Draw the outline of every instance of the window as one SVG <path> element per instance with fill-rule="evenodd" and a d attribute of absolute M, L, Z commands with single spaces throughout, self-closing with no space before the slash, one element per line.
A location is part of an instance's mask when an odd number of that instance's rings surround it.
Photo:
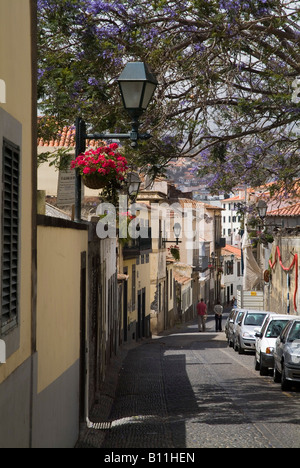
<path fill-rule="evenodd" d="M 17 325 L 18 317 L 18 280 L 19 270 L 18 266 L 19 256 L 19 183 L 20 149 L 7 141 L 3 139 L 3 155 L 2 178 L 3 187 L 2 190 L 2 253 L 1 276 L 1 309 L 0 313 L 1 325 L 1 334 L 5 334 Z"/>
<path fill-rule="evenodd" d="M 258 326 L 262 326 L 263 323 L 265 318 L 266 318 L 266 314 L 254 313 L 247 313 L 247 314 L 244 321 L 244 325 Z"/>
<path fill-rule="evenodd" d="M 233 273 L 233 262 L 231 261 L 226 261 L 225 264 L 225 275 L 232 275 Z"/>

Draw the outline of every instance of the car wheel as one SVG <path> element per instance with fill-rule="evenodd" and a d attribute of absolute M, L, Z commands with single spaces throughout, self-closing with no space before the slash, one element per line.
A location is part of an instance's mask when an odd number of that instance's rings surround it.
<path fill-rule="evenodd" d="M 256 356 L 255 354 L 254 361 L 254 366 L 256 371 L 259 371 L 260 369 L 260 363 L 257 361 Z"/>
<path fill-rule="evenodd" d="M 273 379 L 275 383 L 280 383 L 281 381 L 281 374 L 277 369 L 275 364 L 274 366 L 274 370 Z"/>
<path fill-rule="evenodd" d="M 240 342 L 239 341 L 238 352 L 239 356 L 240 355 L 244 354 L 244 351 L 242 347 L 241 346 Z"/>
<path fill-rule="evenodd" d="M 282 365 L 281 383 L 281 387 L 283 391 L 289 390 L 291 386 L 290 382 L 286 379 L 286 373 L 284 363 Z"/>

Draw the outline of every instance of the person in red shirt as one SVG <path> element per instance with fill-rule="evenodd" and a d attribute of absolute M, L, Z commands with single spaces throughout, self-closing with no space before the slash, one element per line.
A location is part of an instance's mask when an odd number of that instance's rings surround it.
<path fill-rule="evenodd" d="M 205 303 L 203 298 L 201 298 L 201 299 L 197 306 L 198 322 L 198 331 L 200 332 L 202 327 L 202 331 L 204 332 L 205 330 L 205 324 L 207 316 L 207 307 Z"/>

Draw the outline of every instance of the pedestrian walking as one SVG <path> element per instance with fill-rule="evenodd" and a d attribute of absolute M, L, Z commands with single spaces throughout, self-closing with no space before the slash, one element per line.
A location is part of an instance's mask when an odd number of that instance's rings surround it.
<path fill-rule="evenodd" d="M 218 301 L 214 308 L 215 316 L 216 328 L 216 332 L 220 331 L 221 333 L 222 329 L 222 321 L 223 307 L 220 303 L 220 301 Z"/>
<path fill-rule="evenodd" d="M 198 323 L 198 331 L 201 332 L 201 328 L 203 333 L 205 330 L 205 324 L 207 317 L 207 307 L 205 303 L 203 298 L 202 297 L 200 301 L 197 305 Z"/>

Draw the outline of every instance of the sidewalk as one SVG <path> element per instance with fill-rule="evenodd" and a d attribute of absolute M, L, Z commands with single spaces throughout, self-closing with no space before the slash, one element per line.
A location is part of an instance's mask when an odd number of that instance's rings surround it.
<path fill-rule="evenodd" d="M 105 379 L 101 386 L 99 399 L 92 409 L 88 417 L 91 423 L 96 425 L 102 423 L 108 423 L 112 407 L 114 402 L 119 379 L 120 372 L 124 361 L 129 351 L 138 347 L 150 340 L 153 338 L 148 339 L 144 339 L 138 342 L 134 342 L 129 344 L 124 344 L 119 350 L 117 356 L 112 357 L 107 369 Z M 86 423 L 82 423 L 78 440 L 75 448 L 101 448 L 105 437 L 105 430 L 89 428 Z"/>
<path fill-rule="evenodd" d="M 197 330 L 197 318 L 189 322 L 180 324 L 148 339 L 143 339 L 138 342 L 123 345 L 116 356 L 112 358 L 107 370 L 106 377 L 101 387 L 99 400 L 94 406 L 89 415 L 89 419 L 98 429 L 89 428 L 86 423 L 82 425 L 78 442 L 77 441 L 76 448 L 101 448 L 104 442 L 107 432 L 105 428 L 109 430 L 111 414 L 117 391 L 119 381 L 119 377 L 124 363 L 129 352 L 144 345 L 153 343 L 159 345 L 159 338 L 177 334 L 181 331 L 194 325 Z M 211 331 L 214 331 L 214 316 L 209 314 L 209 319 Z M 146 347 L 143 351 L 147 359 L 150 348 Z M 151 352 L 154 360 L 153 352 L 155 354 L 154 350 L 151 346 Z M 228 311 L 223 310 L 225 315 Z M 225 325 L 225 316 L 223 323 Z M 100 423 L 106 423 L 103 425 Z"/>
<path fill-rule="evenodd" d="M 150 343 L 160 337 L 169 335 L 178 332 L 181 328 L 186 327 L 188 323 L 182 323 L 171 329 L 166 330 L 158 335 L 155 335 L 151 338 L 143 339 L 138 342 L 134 342 L 129 344 L 125 344 L 119 349 L 118 354 L 112 358 L 106 372 L 105 380 L 101 386 L 100 391 L 100 397 L 98 401 L 94 406 L 89 415 L 89 419 L 91 423 L 98 424 L 100 428 L 102 423 L 108 423 L 112 408 L 115 398 L 121 369 L 124 361 L 130 351 L 146 343 Z M 106 432 L 105 430 L 89 428 L 85 422 L 80 429 L 79 438 L 75 447 L 76 448 L 101 448 L 105 438 Z M 194 320 L 189 323 L 196 322 Z"/>

